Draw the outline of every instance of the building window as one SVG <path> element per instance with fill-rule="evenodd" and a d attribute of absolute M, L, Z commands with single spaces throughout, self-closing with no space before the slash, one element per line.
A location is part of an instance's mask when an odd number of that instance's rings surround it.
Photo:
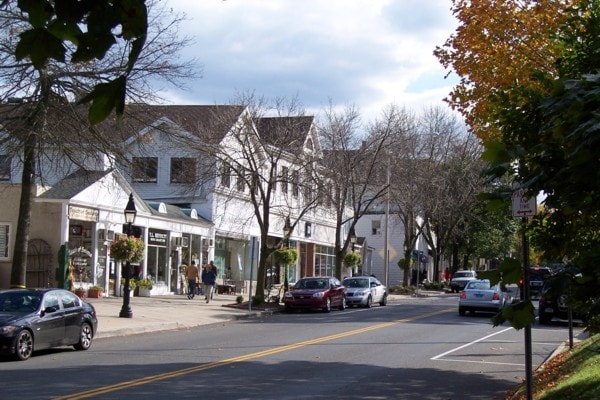
<path fill-rule="evenodd" d="M 171 183 L 194 183 L 196 180 L 196 160 L 192 158 L 171 158 L 171 174 L 170 179 Z"/>
<path fill-rule="evenodd" d="M 9 181 L 11 177 L 11 159 L 9 156 L 5 155 L 0 155 L 0 181 Z"/>
<path fill-rule="evenodd" d="M 157 183 L 158 165 L 158 158 L 154 157 L 134 157 L 132 161 L 132 178 L 134 182 Z"/>
<path fill-rule="evenodd" d="M 221 186 L 228 188 L 230 187 L 231 183 L 231 169 L 230 165 L 226 163 L 222 163 L 220 170 L 220 178 Z"/>
<path fill-rule="evenodd" d="M 381 233 L 381 221 L 379 220 L 373 220 L 371 221 L 372 229 L 372 235 L 380 235 Z"/>
<path fill-rule="evenodd" d="M 281 171 L 281 190 L 283 194 L 287 195 L 288 191 L 288 181 L 289 177 L 288 176 L 289 172 L 288 171 L 288 167 L 282 166 Z"/>
<path fill-rule="evenodd" d="M 0 259 L 8 259 L 9 257 L 9 241 L 10 225 L 9 225 L 5 223 L 0 223 Z"/>
<path fill-rule="evenodd" d="M 244 192 L 245 190 L 245 186 L 246 186 L 244 177 L 238 174 L 236 182 L 236 187 L 239 193 L 240 192 Z"/>
<path fill-rule="evenodd" d="M 315 249 L 315 276 L 334 276 L 335 261 L 334 248 L 325 246 L 317 245 Z"/>
<path fill-rule="evenodd" d="M 299 194 L 299 171 L 296 170 L 292 172 L 292 193 L 293 197 L 298 198 Z"/>

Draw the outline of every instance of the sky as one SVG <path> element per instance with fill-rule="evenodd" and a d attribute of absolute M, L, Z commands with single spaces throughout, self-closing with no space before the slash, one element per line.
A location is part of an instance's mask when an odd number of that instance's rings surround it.
<path fill-rule="evenodd" d="M 165 0 L 174 11 L 185 13 L 186 17 L 179 31 L 192 39 L 192 45 L 185 49 L 182 57 L 195 58 L 201 65 L 201 77 L 186 83 L 186 90 L 168 89 L 161 94 L 172 104 L 230 104 L 238 93 L 251 93 L 271 99 L 297 97 L 308 113 L 314 115 L 331 103 L 341 108 L 348 105 L 357 107 L 365 121 L 375 119 L 391 102 L 418 112 L 429 106 L 445 105 L 442 100 L 458 80 L 455 75 L 445 78 L 447 73 L 433 54 L 434 47 L 442 45 L 458 24 L 450 12 L 451 0 Z"/>

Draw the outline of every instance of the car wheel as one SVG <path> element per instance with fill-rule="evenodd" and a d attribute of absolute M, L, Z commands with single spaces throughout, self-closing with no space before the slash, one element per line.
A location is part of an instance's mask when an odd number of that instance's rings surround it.
<path fill-rule="evenodd" d="M 339 306 L 339 310 L 341 311 L 345 310 L 347 306 L 346 301 L 345 295 L 344 297 L 342 297 L 341 305 Z"/>
<path fill-rule="evenodd" d="M 463 307 L 459 307 L 459 315 L 461 316 L 465 316 L 466 314 L 466 309 Z"/>
<path fill-rule="evenodd" d="M 326 299 L 325 306 L 323 308 L 323 312 L 330 312 L 331 310 L 331 300 L 328 296 Z"/>
<path fill-rule="evenodd" d="M 366 302 L 365 307 L 366 308 L 370 308 L 372 305 L 372 299 L 371 295 L 369 295 Z"/>
<path fill-rule="evenodd" d="M 379 306 L 386 306 L 387 304 L 387 294 L 384 294 L 383 298 L 382 299 L 379 304 L 381 305 Z"/>
<path fill-rule="evenodd" d="M 18 335 L 15 344 L 15 355 L 16 359 L 23 361 L 29 359 L 33 352 L 33 337 L 31 333 L 27 330 L 22 330 Z"/>
<path fill-rule="evenodd" d="M 80 329 L 79 342 L 73 346 L 77 350 L 85 350 L 89 349 L 92 343 L 93 335 L 93 331 L 90 325 L 84 322 Z"/>

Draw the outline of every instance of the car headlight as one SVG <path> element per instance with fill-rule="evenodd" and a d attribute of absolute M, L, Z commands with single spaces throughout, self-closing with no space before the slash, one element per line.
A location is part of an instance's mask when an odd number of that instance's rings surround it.
<path fill-rule="evenodd" d="M 313 297 L 321 298 L 325 296 L 325 292 L 317 292 L 313 294 Z"/>
<path fill-rule="evenodd" d="M 287 291 L 286 293 L 285 291 L 284 298 L 287 298 L 292 299 L 293 297 L 292 293 L 289 291 Z"/>
<path fill-rule="evenodd" d="M 0 335 L 5 336 L 13 336 L 18 329 L 18 328 L 19 327 L 15 326 L 7 325 L 9 326 L 4 326 L 0 327 Z"/>

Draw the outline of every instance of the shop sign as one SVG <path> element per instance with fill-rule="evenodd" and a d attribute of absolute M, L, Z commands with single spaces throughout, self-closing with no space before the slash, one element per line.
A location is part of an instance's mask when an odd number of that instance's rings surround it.
<path fill-rule="evenodd" d="M 152 246 L 156 246 L 167 247 L 168 232 L 167 231 L 151 229 L 148 232 L 148 245 Z"/>
<path fill-rule="evenodd" d="M 99 216 L 99 210 L 95 209 L 69 205 L 68 217 L 72 220 L 76 220 L 94 222 L 98 222 Z"/>

